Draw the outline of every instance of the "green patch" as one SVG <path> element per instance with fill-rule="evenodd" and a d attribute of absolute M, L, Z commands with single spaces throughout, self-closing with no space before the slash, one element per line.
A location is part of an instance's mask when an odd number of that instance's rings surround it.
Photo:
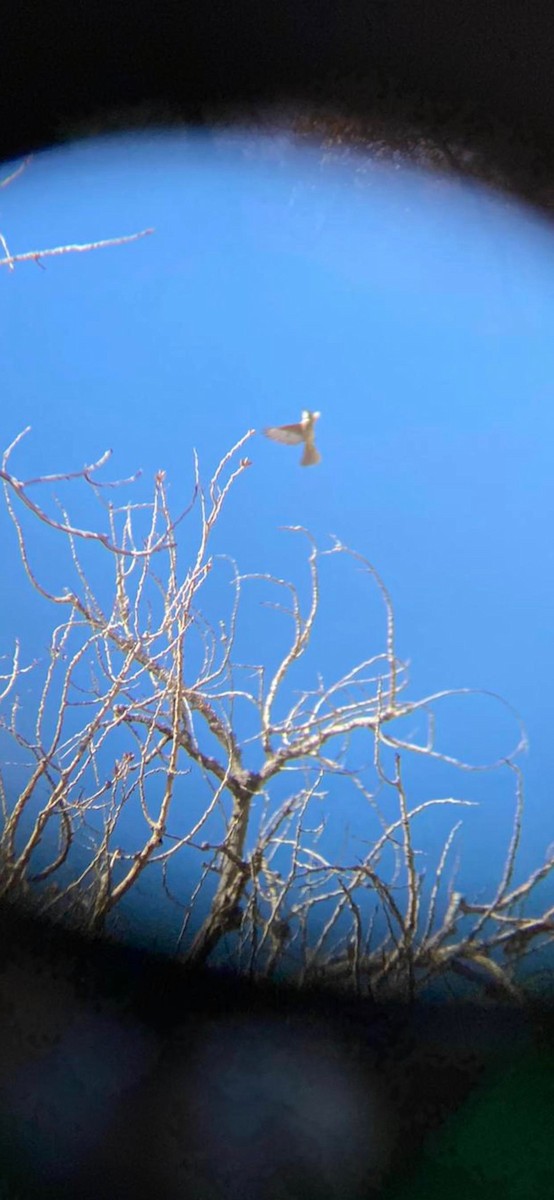
<path fill-rule="evenodd" d="M 554 1054 L 550 1052 L 522 1056 L 508 1071 L 496 1072 L 473 1096 L 459 1113 L 448 1121 L 442 1130 L 429 1141 L 416 1173 L 386 1193 L 387 1200 L 430 1200 L 434 1197 L 451 1200 L 497 1200 L 499 1195 L 505 1200 L 543 1200 L 547 1196 L 554 1196 Z"/>

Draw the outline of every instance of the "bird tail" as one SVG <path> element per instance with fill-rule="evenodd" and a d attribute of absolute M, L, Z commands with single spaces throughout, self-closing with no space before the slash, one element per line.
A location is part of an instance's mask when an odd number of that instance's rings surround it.
<path fill-rule="evenodd" d="M 302 466 L 309 466 L 318 464 L 321 460 L 321 456 L 314 444 L 306 443 L 301 463 Z"/>

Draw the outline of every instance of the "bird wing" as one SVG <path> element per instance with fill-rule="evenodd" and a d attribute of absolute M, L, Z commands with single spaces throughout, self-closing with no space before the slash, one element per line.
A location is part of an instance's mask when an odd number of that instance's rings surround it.
<path fill-rule="evenodd" d="M 300 443 L 305 440 L 303 425 L 297 423 L 275 427 L 264 428 L 263 432 L 267 437 L 279 443 L 292 445 Z"/>

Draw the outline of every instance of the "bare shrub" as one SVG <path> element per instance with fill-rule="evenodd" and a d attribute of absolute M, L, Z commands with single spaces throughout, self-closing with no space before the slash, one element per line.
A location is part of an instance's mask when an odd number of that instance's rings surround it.
<path fill-rule="evenodd" d="M 2 782 L 1 896 L 32 894 L 39 907 L 75 916 L 89 928 L 108 928 L 118 904 L 147 872 L 157 869 L 161 893 L 183 909 L 179 953 L 192 962 L 228 959 L 255 977 L 285 972 L 302 982 L 321 978 L 364 994 L 412 996 L 440 976 L 460 974 L 495 994 L 518 996 L 517 963 L 554 934 L 554 909 L 523 915 L 554 864 L 552 848 L 543 865 L 520 883 L 513 883 L 524 807 L 523 779 L 516 761 L 526 736 L 498 763 L 513 781 L 516 815 L 500 878 L 487 903 L 477 903 L 456 890 L 451 858 L 461 819 L 449 831 L 428 885 L 415 835 L 423 812 L 467 807 L 474 802 L 443 795 L 410 805 L 404 783 L 406 760 L 417 756 L 471 770 L 470 765 L 442 753 L 435 745 L 434 710 L 453 691 L 407 700 L 407 667 L 397 659 L 392 601 L 374 566 L 337 540 L 322 551 L 307 531 L 296 526 L 288 535 L 305 539 L 310 583 L 305 598 L 293 583 L 266 573 L 244 575 L 234 560 L 213 550 L 214 531 L 232 492 L 252 463 L 243 453 L 252 429 L 225 455 L 205 489 L 195 455 L 193 497 L 185 511 L 172 516 L 164 472 L 158 472 L 150 499 L 128 498 L 137 480 L 102 481 L 109 453 L 83 470 L 22 480 L 12 472 L 12 457 L 24 434 L 20 434 L 4 454 L 0 473 L 25 572 L 36 593 L 58 613 L 46 663 L 23 664 L 18 642 L 2 674 L 2 735 L 16 751 L 18 787 Z M 313 641 L 319 615 L 321 564 L 330 557 L 354 563 L 382 599 L 385 645 L 329 683 L 319 660 L 312 688 L 294 672 Z M 353 790 L 364 799 L 368 834 L 353 857 L 324 854 L 322 836 L 332 799 Z M 245 661 L 242 651 L 251 643 L 239 624 L 249 589 L 262 587 L 276 626 L 265 656 L 272 666 Z M 84 489 L 79 502 L 99 502 L 105 517 L 104 530 L 71 520 L 64 502 L 51 503 L 53 486 Z M 37 573 L 31 547 L 42 527 L 41 537 L 56 537 L 68 552 L 66 569 L 57 556 Z M 185 900 L 173 895 L 167 870 L 179 855 L 193 878 Z M 29 673 L 41 679 L 32 721 L 20 693 Z M 398 725 L 423 713 L 429 717 L 426 737 L 401 735 Z M 52 587 L 45 574 L 71 570 L 72 586 Z M 353 741 L 364 738 L 367 766 L 356 766 Z M 206 597 L 209 580 L 215 581 L 216 613 Z M 277 652 L 285 620 L 289 644 Z M 231 578 L 232 602 L 226 607 L 224 586 Z M 188 564 L 179 566 L 185 541 Z"/>

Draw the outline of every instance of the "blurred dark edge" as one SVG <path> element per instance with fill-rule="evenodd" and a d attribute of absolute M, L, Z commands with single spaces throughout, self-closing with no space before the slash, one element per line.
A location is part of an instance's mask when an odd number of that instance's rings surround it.
<path fill-rule="evenodd" d="M 272 983 L 254 985 L 228 970 L 191 970 L 154 953 L 69 931 L 16 905 L 0 905 L 0 1196 L 9 1198 L 129 1196 L 234 1199 L 237 1191 L 220 1186 L 180 1185 L 159 1175 L 167 1154 L 161 1131 L 183 1141 L 182 1154 L 193 1161 L 199 1147 L 188 1129 L 200 1086 L 202 1105 L 218 1104 L 219 1119 L 229 1122 L 235 1106 L 233 1087 L 240 1086 L 248 1041 L 253 1037 L 265 1082 L 250 1104 L 237 1095 L 236 1104 L 248 1125 L 257 1106 L 267 1107 L 267 1074 L 273 1043 L 300 1057 L 305 1046 L 308 1074 L 323 1047 L 329 1046 L 339 1069 L 362 1083 L 377 1118 L 367 1131 L 367 1185 L 336 1192 L 317 1179 L 310 1190 L 267 1190 L 263 1198 L 310 1195 L 319 1200 L 375 1200 L 409 1176 L 423 1147 L 488 1079 L 528 1057 L 531 1063 L 553 1060 L 553 1008 L 543 1003 L 521 1007 L 488 1003 L 385 1005 L 313 988 L 305 990 Z M 71 1132 L 71 1090 L 76 1084 L 75 1121 L 87 1106 L 80 1094 L 88 1088 L 93 1099 L 91 1122 L 98 1122 L 98 1103 L 111 1113 L 106 1129 L 91 1151 L 75 1152 L 68 1136 L 66 1153 L 76 1164 L 67 1182 L 45 1175 L 43 1139 L 58 1105 Z M 276 1112 L 276 1138 L 292 1135 L 286 1097 Z M 220 1077 L 226 1056 L 235 1061 L 231 1090 L 225 1082 L 221 1109 Z M 120 1052 L 110 1044 L 128 1030 L 132 1056 L 139 1070 L 129 1072 L 129 1044 L 122 1037 Z M 223 1053 L 211 1049 L 214 1030 L 223 1030 Z M 9 1114 L 13 1084 L 18 1111 L 13 1125 Z M 200 1065 L 186 1094 L 192 1065 L 200 1050 Z M 31 1138 L 28 1159 L 21 1149 L 22 1132 Z M 383 1169 L 380 1163 L 379 1138 L 386 1143 Z M 247 1049 L 246 1084 L 253 1085 Z M 282 1073 L 277 1069 L 275 1090 L 283 1087 Z M 106 1081 L 106 1056 L 114 1064 Z"/>
<path fill-rule="evenodd" d="M 414 126 L 440 139 L 448 165 L 451 140 L 471 141 L 511 189 L 547 209 L 554 205 L 554 90 L 551 83 L 554 46 L 554 9 L 546 0 L 523 6 L 519 0 L 377 0 L 205 0 L 201 3 L 190 0 L 96 0 L 90 4 L 82 0 L 7 0 L 2 9 L 0 91 L 0 159 L 11 159 L 55 142 L 66 132 L 103 114 L 129 110 L 157 112 L 161 119 L 208 124 L 215 113 L 246 112 L 269 105 L 343 115 L 341 137 L 353 119 L 362 138 L 366 125 Z"/>
<path fill-rule="evenodd" d="M 0 92 L 0 160 L 13 159 L 61 140 L 63 131 L 95 119 L 98 113 L 144 105 L 173 120 L 208 125 L 211 114 L 242 113 L 272 104 L 334 109 L 360 120 L 395 121 L 406 112 L 423 132 L 460 129 L 463 138 L 479 137 L 515 192 L 549 211 L 554 188 L 554 89 L 552 85 L 554 5 L 523 5 L 517 0 L 379 0 L 341 4 L 334 0 L 206 0 L 202 3 L 108 0 L 25 3 L 9 1 L 2 12 Z M 304 1024 L 323 1022 L 331 1037 L 367 1049 L 372 1062 L 384 1063 L 397 1109 L 401 1144 L 407 1160 L 426 1134 L 463 1101 L 496 1055 L 509 1060 L 516 1044 L 552 1045 L 553 1011 L 547 1004 L 529 1011 L 455 1006 L 447 1013 L 442 1052 L 428 1050 L 438 1013 L 431 1010 L 374 1009 L 364 1003 L 314 992 L 300 994 L 286 988 L 250 986 L 247 981 L 213 972 L 185 973 L 177 966 L 140 951 L 91 942 L 77 934 L 52 928 L 15 908 L 0 911 L 2 970 L 20 955 L 36 963 L 37 990 L 46 974 L 61 971 L 88 1004 L 100 1006 L 107 995 L 167 1042 L 184 1016 L 238 1012 L 247 1022 L 255 1012 L 296 1015 Z"/>

